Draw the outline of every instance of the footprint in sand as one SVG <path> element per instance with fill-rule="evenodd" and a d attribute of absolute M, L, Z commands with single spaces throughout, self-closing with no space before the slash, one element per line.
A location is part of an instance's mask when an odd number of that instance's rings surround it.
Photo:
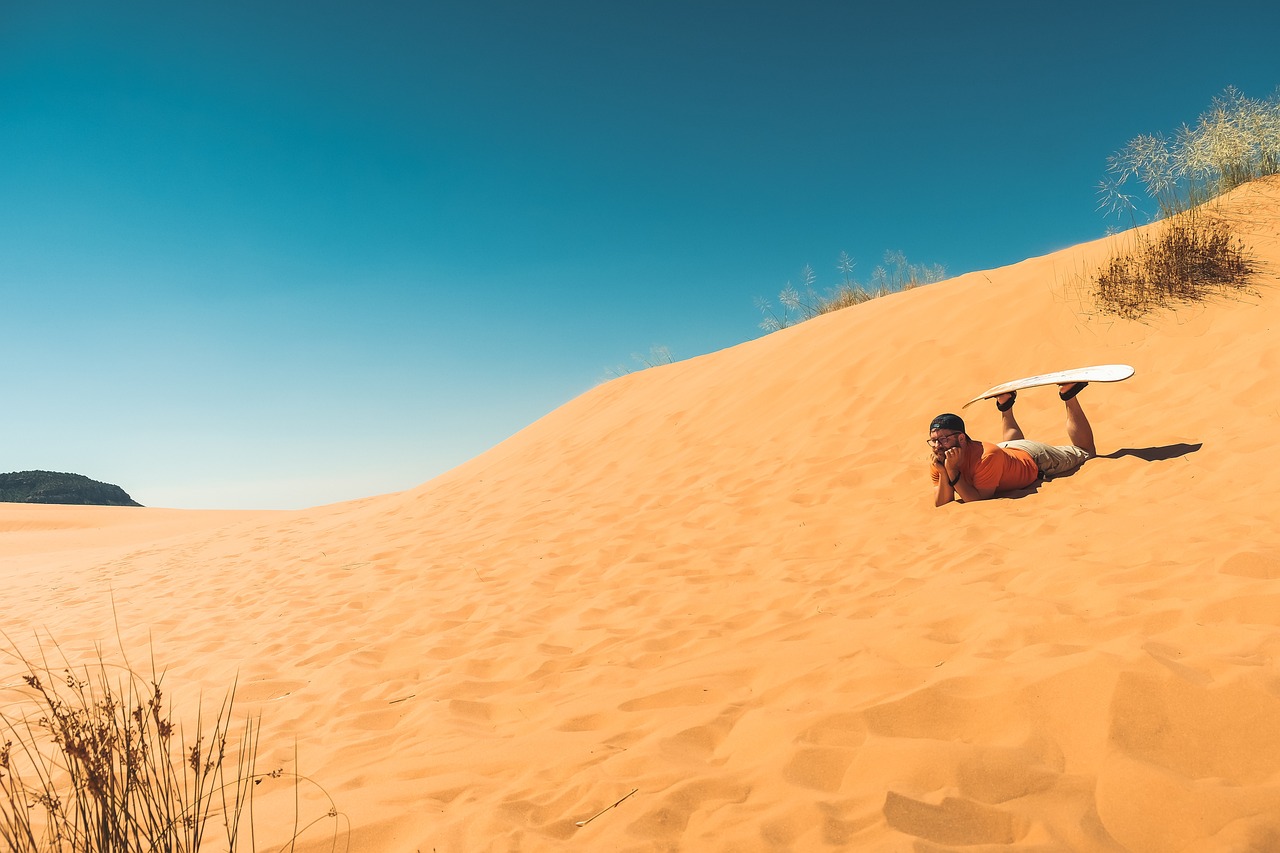
<path fill-rule="evenodd" d="M 1273 783 L 1280 771 L 1280 699 L 1249 683 L 1203 686 L 1169 674 L 1125 672 L 1117 680 L 1110 709 L 1109 754 L 1097 776 L 1096 797 L 1098 815 L 1110 835 L 1130 850 L 1270 850 L 1280 835 L 1280 794 Z M 1228 845 L 1227 838 L 1263 839 L 1261 844 Z"/>
<path fill-rule="evenodd" d="M 1270 580 L 1280 578 L 1280 554 L 1249 551 L 1242 551 L 1231 555 L 1224 559 L 1217 570 L 1221 573 L 1234 576 Z"/>
<path fill-rule="evenodd" d="M 662 796 L 657 806 L 650 809 L 627 827 L 628 834 L 651 838 L 676 839 L 683 834 L 690 818 L 695 813 L 705 816 L 713 813 L 722 806 L 744 802 L 751 791 L 748 787 L 714 779 L 699 779 L 674 787 Z"/>
<path fill-rule="evenodd" d="M 941 844 L 964 845 L 989 844 L 1015 844 L 1029 829 L 1022 820 L 1002 810 L 960 798 L 946 797 L 937 806 L 889 791 L 882 810 L 890 827 L 905 833 Z"/>
<path fill-rule="evenodd" d="M 784 777 L 788 782 L 803 787 L 831 793 L 839 791 L 858 748 L 867 738 L 866 727 L 860 713 L 849 712 L 829 715 L 803 731 L 797 739 L 797 747 L 783 770 Z"/>
<path fill-rule="evenodd" d="M 723 764 L 724 760 L 712 761 L 715 751 L 730 733 L 746 710 L 743 705 L 733 705 L 723 711 L 712 721 L 706 724 L 687 728 L 661 742 L 665 753 L 682 762 L 705 764 Z"/>

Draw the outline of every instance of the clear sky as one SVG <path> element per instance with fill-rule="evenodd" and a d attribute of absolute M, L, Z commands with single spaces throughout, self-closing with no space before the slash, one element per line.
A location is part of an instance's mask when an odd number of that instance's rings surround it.
<path fill-rule="evenodd" d="M 1100 236 L 1108 224 L 1094 208 L 1106 157 L 1134 136 L 1192 122 L 1227 85 L 1266 98 L 1280 85 L 1280 3 L 1084 2 L 607 2 L 575 0 L 100 2 L 0 0 L 0 286 L 4 368 L 0 375 L 0 471 L 63 470 L 118 484 L 147 506 L 294 508 L 411 488 L 487 449 L 660 344 L 685 359 L 759 336 L 756 297 L 772 297 L 811 263 L 821 288 L 836 283 L 839 252 L 852 254 L 864 280 L 888 248 L 957 273 L 1000 266 Z"/>

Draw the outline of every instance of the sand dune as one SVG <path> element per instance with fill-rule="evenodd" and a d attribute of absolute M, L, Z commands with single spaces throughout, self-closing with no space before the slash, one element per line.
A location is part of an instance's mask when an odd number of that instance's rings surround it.
<path fill-rule="evenodd" d="M 1167 312 L 1144 324 L 1095 318 L 1074 280 L 1122 236 L 874 301 L 711 355 L 623 377 L 587 393 L 474 460 L 412 491 L 293 513 L 219 513 L 0 505 L 0 610 L 13 638 L 44 627 L 73 651 L 120 635 L 127 649 L 154 648 L 173 690 L 221 691 L 238 672 L 242 703 L 263 716 L 263 764 L 294 765 L 321 784 L 350 822 L 352 851 L 605 850 L 1223 851 L 1280 849 L 1280 481 L 1272 472 L 1280 421 L 1280 299 L 1280 181 L 1241 187 L 1224 205 L 1263 266 L 1256 295 Z M 1088 388 L 1080 397 L 1095 426 L 1101 459 L 1018 497 L 934 509 L 924 459 L 927 421 L 997 380 L 1108 361 L 1135 365 L 1133 380 Z M 1017 409 L 1029 437 L 1063 440 L 1062 407 L 1048 388 L 1022 392 Z M 972 435 L 996 438 L 995 408 L 983 403 L 965 411 Z M 284 794 L 267 790 L 265 811 L 284 809 Z M 326 850 L 324 825 L 303 840 Z"/>

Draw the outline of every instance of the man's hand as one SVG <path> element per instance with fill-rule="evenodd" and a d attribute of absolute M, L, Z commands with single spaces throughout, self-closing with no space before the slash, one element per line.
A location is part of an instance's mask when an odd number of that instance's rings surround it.
<path fill-rule="evenodd" d="M 944 467 L 949 481 L 955 480 L 961 469 L 963 451 L 958 447 L 953 447 L 946 451 L 944 457 Z"/>
<path fill-rule="evenodd" d="M 957 441 L 957 446 L 945 449 L 941 447 L 932 447 L 931 452 L 932 461 L 948 481 L 955 479 L 960 470 L 964 449 L 965 436 L 961 435 Z"/>

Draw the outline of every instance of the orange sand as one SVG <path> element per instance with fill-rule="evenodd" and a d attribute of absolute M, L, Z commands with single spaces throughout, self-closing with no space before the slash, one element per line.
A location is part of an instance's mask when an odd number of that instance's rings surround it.
<path fill-rule="evenodd" d="M 323 785 L 350 823 L 351 851 L 605 850 L 1218 851 L 1280 849 L 1280 495 L 1275 448 L 1280 440 L 1280 180 L 1241 188 L 1227 206 L 1264 268 L 1257 296 L 1170 311 L 1145 324 L 1090 318 L 1073 281 L 1121 236 L 871 302 L 718 353 L 624 377 L 585 394 L 482 456 L 415 490 L 299 512 L 233 513 L 0 505 L 0 616 L 19 644 L 43 627 L 71 650 L 115 638 L 111 599 L 125 647 L 145 662 L 148 635 L 172 693 L 220 694 L 238 672 L 242 706 L 263 715 L 263 765 L 294 767 Z M 924 461 L 927 420 L 999 380 L 1108 361 L 1134 364 L 1135 378 L 1082 393 L 1103 457 L 1022 497 L 935 509 Z M 1017 409 L 1029 437 L 1063 440 L 1062 406 L 1046 388 L 1022 392 Z M 998 438 L 995 407 L 981 403 L 964 412 L 975 437 Z M 304 836 L 308 849 L 327 849 L 331 820 Z M 282 814 L 282 794 L 266 791 L 268 818 Z"/>

